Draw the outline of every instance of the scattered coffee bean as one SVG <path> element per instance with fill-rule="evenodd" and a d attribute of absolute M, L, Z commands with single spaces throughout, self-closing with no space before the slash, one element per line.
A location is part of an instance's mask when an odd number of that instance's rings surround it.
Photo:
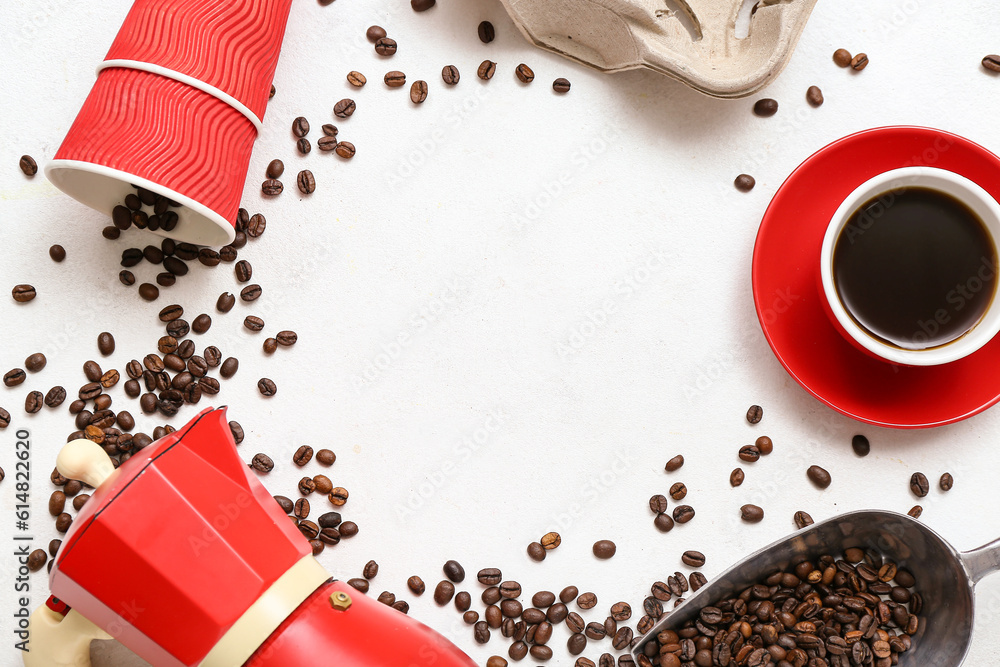
<path fill-rule="evenodd" d="M 461 583 L 465 578 L 465 570 L 456 560 L 448 560 L 443 567 L 443 572 L 449 580 L 455 583 Z"/>
<path fill-rule="evenodd" d="M 44 398 L 44 402 L 47 407 L 52 408 L 58 407 L 60 405 L 64 402 L 67 396 L 66 390 L 61 386 L 54 386 L 46 394 Z"/>
<path fill-rule="evenodd" d="M 907 514 L 911 517 L 915 519 L 919 518 L 922 514 L 923 508 L 919 505 L 915 505 L 909 510 Z"/>
<path fill-rule="evenodd" d="M 300 192 L 304 194 L 311 194 L 315 191 L 316 187 L 315 177 L 310 170 L 303 170 L 299 172 L 296 180 L 297 186 Z"/>
<path fill-rule="evenodd" d="M 19 160 L 19 167 L 24 174 L 29 177 L 33 177 L 37 173 L 38 169 L 36 161 L 29 155 L 22 155 Z"/>
<path fill-rule="evenodd" d="M 496 63 L 488 59 L 481 63 L 477 71 L 478 77 L 483 80 L 489 80 L 493 78 L 496 68 Z"/>
<path fill-rule="evenodd" d="M 49 249 L 49 255 L 52 260 L 59 263 L 65 260 L 66 256 L 66 252 L 62 245 L 54 244 Z"/>
<path fill-rule="evenodd" d="M 356 152 L 356 149 L 353 143 L 345 141 L 341 141 L 336 145 L 335 151 L 338 156 L 345 159 L 353 158 Z"/>
<path fill-rule="evenodd" d="M 672 499 L 677 500 L 681 500 L 685 497 L 687 493 L 687 489 L 685 484 L 681 482 L 677 482 L 670 487 L 669 493 Z"/>
<path fill-rule="evenodd" d="M 457 610 L 461 612 L 469 611 L 472 601 L 470 593 L 463 591 L 456 594 L 454 601 Z"/>
<path fill-rule="evenodd" d="M 695 517 L 695 511 L 690 505 L 681 505 L 674 508 L 672 514 L 674 522 L 683 524 L 688 522 Z"/>
<path fill-rule="evenodd" d="M 616 551 L 616 546 L 614 542 L 609 540 L 599 540 L 593 544 L 593 552 L 596 557 L 600 559 L 609 559 L 615 555 Z"/>
<path fill-rule="evenodd" d="M 771 454 L 773 451 L 773 442 L 769 436 L 759 436 L 755 442 L 755 445 L 762 456 Z"/>
<path fill-rule="evenodd" d="M 258 213 L 250 217 L 248 226 L 246 232 L 251 238 L 258 238 L 263 235 L 266 229 L 266 219 L 262 214 Z"/>
<path fill-rule="evenodd" d="M 418 576 L 414 575 L 407 580 L 407 585 L 413 594 L 420 596 L 425 592 L 426 586 L 422 579 Z"/>
<path fill-rule="evenodd" d="M 268 179 L 263 181 L 261 187 L 262 194 L 269 196 L 278 196 L 283 190 L 283 184 L 278 179 Z"/>
<path fill-rule="evenodd" d="M 346 98 L 336 103 L 334 107 L 334 115 L 340 118 L 346 118 L 352 116 L 356 110 L 356 104 L 352 99 Z"/>
<path fill-rule="evenodd" d="M 260 318 L 256 316 L 247 316 L 244 320 L 244 327 L 250 331 L 257 332 L 262 330 L 264 326 L 264 321 Z"/>
<path fill-rule="evenodd" d="M 665 466 L 665 472 L 673 472 L 679 469 L 683 466 L 684 462 L 684 458 L 682 455 L 678 455 L 668 460 Z"/>
<path fill-rule="evenodd" d="M 546 557 L 546 549 L 538 542 L 531 542 L 528 546 L 526 551 L 529 557 L 536 562 L 542 562 Z"/>
<path fill-rule="evenodd" d="M 811 516 L 807 512 L 801 511 L 796 511 L 793 517 L 794 522 L 797 528 L 800 529 L 813 524 L 814 522 Z"/>
<path fill-rule="evenodd" d="M 763 414 L 762 408 L 758 405 L 753 405 L 747 410 L 746 417 L 748 423 L 752 424 L 756 424 L 760 422 Z"/>
<path fill-rule="evenodd" d="M 416 12 L 422 12 L 427 10 L 431 8 L 436 4 L 436 0 L 410 0 L 411 8 Z"/>
<path fill-rule="evenodd" d="M 239 366 L 239 362 L 237 358 L 233 357 L 229 357 L 221 365 L 219 373 L 222 378 L 227 379 L 231 378 L 237 373 Z"/>
<path fill-rule="evenodd" d="M 729 480 L 732 487 L 738 487 L 743 484 L 745 479 L 745 475 L 744 471 L 740 468 L 736 468 L 731 472 Z"/>
<path fill-rule="evenodd" d="M 277 391 L 277 387 L 273 381 L 267 378 L 261 378 L 257 384 L 258 390 L 261 395 L 265 397 L 271 397 L 275 395 Z"/>
<path fill-rule="evenodd" d="M 121 232 L 117 227 L 111 226 L 105 226 L 102 231 L 102 235 L 105 239 L 110 240 L 116 240 L 120 238 Z"/>
<path fill-rule="evenodd" d="M 929 491 L 929 483 L 926 476 L 920 472 L 914 472 L 910 479 L 909 484 L 911 492 L 918 497 L 925 497 Z"/>
<path fill-rule="evenodd" d="M 26 396 L 25 403 L 25 411 L 30 414 L 34 414 L 40 411 L 44 403 L 44 395 L 39 391 L 32 391 Z"/>
<path fill-rule="evenodd" d="M 553 83 L 553 90 L 558 93 L 566 93 L 570 91 L 571 86 L 570 82 L 564 78 L 556 78 Z"/>
<path fill-rule="evenodd" d="M 515 72 L 517 77 L 521 82 L 526 84 L 532 82 L 534 78 L 534 74 L 530 67 L 523 63 L 520 63 L 515 70 Z"/>
<path fill-rule="evenodd" d="M 741 517 L 743 521 L 750 523 L 758 523 L 763 519 L 764 513 L 762 508 L 753 504 L 746 504 L 741 507 Z"/>
<path fill-rule="evenodd" d="M 821 489 L 825 489 L 830 486 L 832 479 L 830 473 L 821 467 L 814 464 L 807 469 L 807 476 L 812 483 Z"/>
<path fill-rule="evenodd" d="M 19 303 L 25 303 L 34 299 L 36 295 L 36 291 L 33 286 L 26 284 L 19 285 L 16 285 L 12 290 L 12 296 L 15 301 Z"/>
<path fill-rule="evenodd" d="M 658 515 L 666 512 L 668 507 L 668 502 L 665 496 L 661 494 L 656 494 L 649 499 L 649 506 L 651 511 Z"/>
<path fill-rule="evenodd" d="M 502 572 L 496 568 L 484 568 L 477 573 L 477 578 L 480 583 L 486 586 L 497 586 L 502 580 Z"/>
<path fill-rule="evenodd" d="M 656 516 L 654 520 L 654 526 L 662 532 L 669 532 L 674 526 L 674 521 L 669 514 L 664 513 Z"/>
<path fill-rule="evenodd" d="M 486 667 L 508 667 L 508 661 L 499 656 L 494 655 L 487 659 Z"/>
<path fill-rule="evenodd" d="M 383 38 L 386 37 L 386 31 L 382 27 L 375 25 L 368 27 L 366 32 L 366 36 L 369 41 L 374 43 Z"/>
<path fill-rule="evenodd" d="M 433 596 L 434 601 L 439 605 L 443 606 L 452 600 L 455 592 L 455 588 L 453 583 L 447 580 L 441 580 L 436 587 Z"/>
<path fill-rule="evenodd" d="M 552 550 L 557 548 L 561 543 L 561 536 L 556 532 L 549 532 L 542 536 L 540 540 L 541 545 L 547 550 Z"/>
<path fill-rule="evenodd" d="M 27 562 L 27 567 L 30 572 L 36 572 L 42 569 L 48 560 L 48 555 L 43 549 L 36 549 L 28 555 Z"/>
<path fill-rule="evenodd" d="M 228 292 L 221 294 L 217 301 L 216 308 L 221 313 L 226 313 L 230 311 L 235 304 L 235 296 Z"/>
<path fill-rule="evenodd" d="M 522 591 L 521 585 L 515 581 L 503 581 L 498 587 L 501 597 L 505 599 L 514 599 L 520 596 Z M 574 592 L 574 599 L 576 595 Z"/>
<path fill-rule="evenodd" d="M 852 54 L 845 49 L 841 48 L 835 51 L 833 55 L 833 59 L 836 65 L 843 68 L 850 66 L 853 58 Z"/>
<path fill-rule="evenodd" d="M 814 85 L 808 88 L 806 94 L 806 99 L 809 104 L 814 107 L 818 107 L 822 105 L 824 101 L 824 97 L 820 88 Z"/>
<path fill-rule="evenodd" d="M 10 423 L 11 419 L 9 412 L 5 408 L 0 407 L 0 429 L 4 429 L 8 427 Z M 0 469 L 0 481 L 2 481 L 4 475 Z"/>
<path fill-rule="evenodd" d="M 268 473 L 272 471 L 274 467 L 273 459 L 262 453 L 258 453 L 253 458 L 250 467 L 251 467 L 259 472 Z"/>
<path fill-rule="evenodd" d="M 279 159 L 274 159 L 267 165 L 266 174 L 269 179 L 279 179 L 284 172 L 284 163 Z"/>
<path fill-rule="evenodd" d="M 760 450 L 754 445 L 745 445 L 739 451 L 739 458 L 746 462 L 755 462 L 759 460 L 760 456 Z"/>
<path fill-rule="evenodd" d="M 852 437 L 852 447 L 856 455 L 863 457 L 867 456 L 870 452 L 870 444 L 868 439 L 863 435 L 858 434 Z"/>
<path fill-rule="evenodd" d="M 313 448 L 307 445 L 301 445 L 293 455 L 293 463 L 301 468 L 306 465 L 312 460 L 313 454 Z"/>
<path fill-rule="evenodd" d="M 297 138 L 305 137 L 310 132 L 310 125 L 307 119 L 300 116 L 293 121 L 292 130 L 293 135 Z"/>
<path fill-rule="evenodd" d="M 412 103 L 417 104 L 421 104 L 426 100 L 428 93 L 428 86 L 426 81 L 418 80 L 413 82 L 410 89 L 410 98 Z"/>
<path fill-rule="evenodd" d="M 245 302 L 252 302 L 257 300 L 262 295 L 262 287 L 258 284 L 252 284 L 243 288 L 240 293 L 240 298 Z"/>
<path fill-rule="evenodd" d="M 1000 55 L 986 55 L 982 60 L 982 66 L 988 70 L 995 72 L 1000 72 Z"/>
<path fill-rule="evenodd" d="M 347 583 L 351 586 L 357 590 L 362 593 L 367 593 L 369 589 L 370 585 L 366 579 L 360 578 L 351 578 Z"/>
<path fill-rule="evenodd" d="M 328 449 L 320 449 L 316 454 L 316 459 L 319 464 L 326 466 L 331 466 L 336 461 L 336 457 L 335 453 Z"/>
<path fill-rule="evenodd" d="M 40 353 L 33 353 L 26 358 L 24 364 L 27 371 L 34 373 L 42 370 L 47 365 L 47 360 L 44 354 L 39 352 Z"/>
<path fill-rule="evenodd" d="M 4 386 L 11 387 L 17 386 L 23 383 L 27 376 L 24 370 L 16 368 L 5 373 L 3 380 Z"/>
<path fill-rule="evenodd" d="M 946 492 L 952 490 L 954 482 L 952 474 L 945 472 L 941 477 L 939 481 L 939 486 L 941 490 Z"/>
<path fill-rule="evenodd" d="M 384 82 L 388 87 L 395 88 L 405 85 L 406 77 L 404 73 L 400 71 L 389 71 L 384 76 Z"/>
<path fill-rule="evenodd" d="M 682 562 L 690 567 L 699 568 L 705 565 L 706 559 L 703 553 L 696 551 L 687 551 L 682 554 Z"/>
<path fill-rule="evenodd" d="M 395 54 L 397 50 L 397 44 L 395 40 L 387 37 L 381 37 L 375 41 L 374 49 L 378 55 L 385 56 L 391 56 Z"/>
<path fill-rule="evenodd" d="M 157 286 L 150 283 L 142 283 L 139 288 L 138 292 L 141 298 L 147 301 L 153 301 L 157 299 L 159 295 L 159 290 Z"/>
<path fill-rule="evenodd" d="M 769 117 L 775 115 L 778 109 L 778 102 L 771 98 L 764 98 L 759 100 L 754 104 L 753 111 L 754 114 L 760 117 Z"/>
<path fill-rule="evenodd" d="M 317 144 L 320 150 L 326 152 L 334 151 L 338 143 L 336 137 L 332 136 L 323 136 L 318 140 Z"/>
<path fill-rule="evenodd" d="M 447 85 L 456 85 L 460 79 L 460 74 L 458 69 L 453 65 L 446 65 L 442 70 L 442 80 Z"/>
<path fill-rule="evenodd" d="M 495 29 L 492 23 L 488 21 L 482 21 L 478 27 L 478 36 L 483 43 L 491 43 L 495 38 Z"/>
<path fill-rule="evenodd" d="M 363 87 L 367 82 L 366 77 L 361 73 L 357 71 L 350 71 L 347 76 L 347 80 L 350 85 L 357 87 Z"/>
<path fill-rule="evenodd" d="M 262 347 L 264 352 L 269 355 L 274 353 L 278 347 L 276 338 L 269 337 L 265 339 Z"/>
<path fill-rule="evenodd" d="M 345 505 L 349 497 L 348 491 L 342 487 L 335 487 L 328 496 L 328 498 L 332 504 L 339 507 Z"/>

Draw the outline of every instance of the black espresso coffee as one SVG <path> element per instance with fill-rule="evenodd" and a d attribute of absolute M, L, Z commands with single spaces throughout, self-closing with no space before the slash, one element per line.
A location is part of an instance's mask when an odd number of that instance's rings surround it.
<path fill-rule="evenodd" d="M 855 322 L 877 339 L 903 349 L 920 350 L 944 345 L 966 334 L 979 322 L 994 297 L 996 286 L 996 254 L 990 234 L 982 221 L 967 205 L 950 195 L 934 189 L 914 187 L 883 194 L 866 202 L 853 213 L 837 239 L 833 255 L 833 277 L 840 300 Z"/>

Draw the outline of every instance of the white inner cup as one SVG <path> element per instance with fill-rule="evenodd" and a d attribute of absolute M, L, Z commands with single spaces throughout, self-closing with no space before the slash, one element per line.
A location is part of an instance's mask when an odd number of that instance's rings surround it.
<path fill-rule="evenodd" d="M 932 167 L 907 167 L 881 173 L 856 188 L 842 203 L 830 220 L 821 248 L 821 280 L 825 298 L 836 321 L 856 344 L 888 362 L 914 366 L 929 366 L 950 363 L 973 353 L 992 339 L 1000 330 L 1000 296 L 995 293 L 982 317 L 969 331 L 953 340 L 934 347 L 923 349 L 906 349 L 882 340 L 859 325 L 847 310 L 840 297 L 835 283 L 833 265 L 835 247 L 848 221 L 859 208 L 871 200 L 883 197 L 889 202 L 895 192 L 908 188 L 925 188 L 945 193 L 965 204 L 983 222 L 992 243 L 994 257 L 1000 258 L 1000 204 L 978 184 L 954 172 Z M 989 268 L 995 273 L 998 267 L 994 266 Z"/>

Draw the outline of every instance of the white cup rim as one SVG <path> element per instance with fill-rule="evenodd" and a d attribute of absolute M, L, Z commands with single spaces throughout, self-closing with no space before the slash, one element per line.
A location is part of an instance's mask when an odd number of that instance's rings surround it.
<path fill-rule="evenodd" d="M 833 275 L 833 255 L 838 238 L 852 214 L 867 201 L 881 194 L 904 187 L 923 187 L 944 192 L 962 201 L 982 220 L 992 241 L 994 256 L 1000 258 L 1000 205 L 988 192 L 975 182 L 957 173 L 940 168 L 919 166 L 899 168 L 881 173 L 861 184 L 845 198 L 829 222 L 821 249 L 820 265 L 823 295 L 838 323 L 857 344 L 887 362 L 913 366 L 930 366 L 947 364 L 972 354 L 994 338 L 1000 330 L 1000 295 L 995 294 L 993 300 L 980 320 L 969 332 L 954 340 L 936 347 L 918 350 L 900 348 L 878 339 L 861 327 L 847 311 L 838 294 Z"/>

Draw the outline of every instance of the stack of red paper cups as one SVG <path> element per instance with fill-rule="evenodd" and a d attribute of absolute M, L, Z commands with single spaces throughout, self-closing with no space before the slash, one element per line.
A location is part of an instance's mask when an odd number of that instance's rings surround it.
<path fill-rule="evenodd" d="M 97 81 L 53 160 L 44 169 L 51 183 L 86 205 L 108 213 L 138 186 L 180 203 L 177 227 L 157 233 L 200 245 L 224 245 L 235 238 L 234 227 L 254 141 L 262 123 L 292 0 L 136 0 L 98 73 Z"/>

